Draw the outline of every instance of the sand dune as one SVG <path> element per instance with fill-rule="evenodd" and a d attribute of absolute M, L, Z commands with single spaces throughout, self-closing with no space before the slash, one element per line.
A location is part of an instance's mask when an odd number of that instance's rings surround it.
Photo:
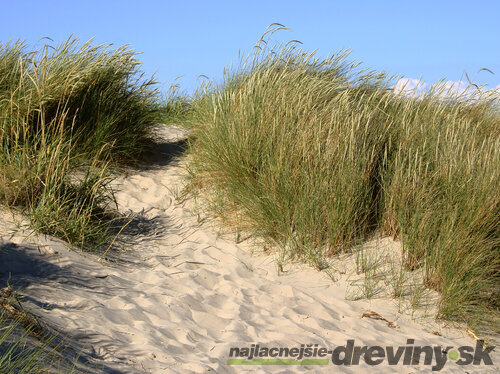
<path fill-rule="evenodd" d="M 176 191 L 183 183 L 183 160 L 171 156 L 185 135 L 179 128 L 164 129 L 165 142 L 158 157 L 147 167 L 128 171 L 115 182 L 117 202 L 121 211 L 141 217 L 130 229 L 131 234 L 120 239 L 125 249 L 118 262 L 98 260 L 97 256 L 70 251 L 61 241 L 52 238 L 33 235 L 27 238 L 21 232 L 12 236 L 8 233 L 15 229 L 10 215 L 1 216 L 5 225 L 1 232 L 0 275 L 3 284 L 10 273 L 11 281 L 26 298 L 23 304 L 66 337 L 96 371 L 133 373 L 276 372 L 378 372 L 430 372 L 430 365 L 389 366 L 385 363 L 372 368 L 365 364 L 347 367 L 319 366 L 227 366 L 229 347 L 259 344 L 295 347 L 305 344 L 314 344 L 331 349 L 353 338 L 356 345 L 404 346 L 408 338 L 415 338 L 415 345 L 475 346 L 475 341 L 462 330 L 446 328 L 430 319 L 414 320 L 408 313 L 399 313 L 397 300 L 386 298 L 352 301 L 346 299 L 350 285 L 349 261 L 336 264 L 346 271 L 338 273 L 338 282 L 333 282 L 325 273 L 300 264 L 288 264 L 282 274 L 278 275 L 274 256 L 254 251 L 249 240 L 238 244 L 229 237 L 223 238 L 210 226 L 199 222 L 198 216 L 192 213 L 195 204 L 191 199 L 181 203 L 176 200 Z M 500 358 L 496 354 L 493 367 L 469 365 L 463 368 L 469 372 L 499 371 Z M 395 324 L 391 326 L 381 318 L 360 318 L 367 310 L 374 311 Z M 441 372 L 456 372 L 462 369 L 453 362 L 448 362 Z M 385 239 L 370 243 L 375 247 L 386 247 L 396 244 Z"/>

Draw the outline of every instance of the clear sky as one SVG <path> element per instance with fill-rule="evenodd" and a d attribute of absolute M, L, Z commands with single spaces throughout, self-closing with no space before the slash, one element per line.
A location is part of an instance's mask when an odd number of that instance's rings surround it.
<path fill-rule="evenodd" d="M 95 36 L 96 43 L 128 44 L 142 54 L 143 70 L 149 74 L 156 73 L 157 80 L 167 88 L 179 76 L 184 75 L 177 81 L 185 92 L 191 93 L 198 84 L 201 74 L 220 80 L 224 67 L 238 62 L 238 51 L 249 52 L 269 24 L 277 21 L 292 29 L 280 33 L 279 41 L 297 39 L 303 42 L 303 48 L 325 56 L 342 48 L 352 48 L 351 58 L 364 62 L 364 66 L 411 78 L 421 78 L 430 83 L 443 79 L 454 81 L 465 80 L 464 70 L 475 83 L 494 88 L 500 85 L 500 0 L 470 0 L 360 1 L 354 0 L 308 1 L 280 0 L 216 1 L 92 0 L 77 1 L 63 0 L 28 1 L 24 0 L 0 0 L 0 42 L 22 39 L 33 45 L 43 37 L 50 37 L 57 43 L 64 41 L 72 34 L 85 41 Z M 480 68 L 489 68 L 495 75 L 483 71 L 477 73 Z"/>

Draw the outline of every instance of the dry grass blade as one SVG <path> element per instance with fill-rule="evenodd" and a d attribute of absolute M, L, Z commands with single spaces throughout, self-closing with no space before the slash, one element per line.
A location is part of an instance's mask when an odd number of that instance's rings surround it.
<path fill-rule="evenodd" d="M 21 323 L 26 329 L 26 331 L 38 339 L 43 339 L 46 335 L 46 333 L 41 326 L 36 318 L 25 310 L 20 303 L 14 291 L 9 287 L 4 288 L 0 289 L 0 307 L 7 311 L 11 316 L 15 320 Z"/>
<path fill-rule="evenodd" d="M 369 318 L 379 320 L 381 320 L 387 323 L 388 326 L 392 328 L 398 328 L 399 326 L 393 322 L 388 320 L 375 311 L 367 310 L 368 311 L 364 312 L 360 318 Z"/>

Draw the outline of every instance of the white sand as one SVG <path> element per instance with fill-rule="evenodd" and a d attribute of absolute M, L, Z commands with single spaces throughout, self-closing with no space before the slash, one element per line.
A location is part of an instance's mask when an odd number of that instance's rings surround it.
<path fill-rule="evenodd" d="M 407 313 L 399 313 L 398 300 L 387 298 L 353 301 L 345 300 L 352 290 L 351 258 L 336 264 L 345 274 L 337 273 L 338 281 L 334 282 L 323 272 L 298 264 L 288 264 L 282 274 L 278 276 L 274 256 L 252 252 L 249 242 L 237 244 L 230 239 L 221 239 L 210 226 L 198 224 L 197 216 L 192 214 L 193 201 L 176 202 L 176 191 L 182 184 L 183 164 L 175 161 L 128 173 L 115 183 L 120 210 L 144 215 L 143 233 L 129 238 L 120 264 L 97 260 L 96 256 L 70 251 L 60 240 L 34 235 L 26 239 L 20 232 L 12 237 L 7 234 L 13 229 L 11 216 L 1 218 L 4 224 L 0 232 L 0 248 L 7 249 L 0 252 L 0 279 L 5 279 L 7 272 L 11 272 L 11 282 L 26 298 L 23 305 L 66 336 L 99 371 L 167 373 L 240 372 L 333 372 L 430 372 L 430 366 L 422 365 L 389 367 L 386 363 L 371 368 L 365 364 L 351 367 L 317 366 L 302 367 L 280 366 L 226 366 L 230 346 L 249 346 L 253 343 L 294 347 L 310 343 L 331 349 L 353 338 L 357 345 L 405 345 L 407 337 L 416 339 L 415 345 L 475 346 L 475 341 L 463 331 L 445 328 L 429 319 L 415 320 Z M 493 367 L 465 366 L 467 372 L 499 371 L 500 358 L 495 354 Z M 366 310 L 374 311 L 399 326 L 395 329 L 382 320 L 361 317 Z M 184 135 L 178 128 L 163 129 L 170 140 L 178 140 Z M 449 361 L 441 372 L 461 372 L 461 367 Z M 398 246 L 387 239 L 371 244 L 381 247 Z"/>

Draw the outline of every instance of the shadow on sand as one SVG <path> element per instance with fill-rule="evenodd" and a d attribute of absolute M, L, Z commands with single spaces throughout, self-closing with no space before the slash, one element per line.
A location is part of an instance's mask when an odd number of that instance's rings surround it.
<path fill-rule="evenodd" d="M 0 345 L 0 357 L 12 349 L 14 354 L 24 354 L 43 350 L 38 357 L 42 360 L 43 366 L 47 365 L 57 372 L 90 373 L 118 373 L 122 372 L 108 366 L 99 355 L 93 350 L 91 334 L 81 337 L 68 336 L 62 333 L 60 327 L 53 323 L 43 321 L 37 310 L 49 310 L 62 305 L 52 305 L 42 302 L 38 299 L 26 294 L 29 286 L 42 284 L 54 281 L 63 284 L 98 289 L 100 279 L 77 271 L 72 265 L 66 266 L 58 266 L 45 260 L 43 255 L 36 246 L 25 245 L 21 246 L 11 242 L 5 242 L 0 239 L 0 288 L 5 290 L 7 286 L 14 290 L 16 296 L 12 298 L 13 303 L 16 310 L 22 310 L 35 327 L 32 331 L 43 331 L 45 337 L 40 340 L 31 334 L 27 334 L 23 323 L 16 324 L 10 334 Z M 13 316 L 7 313 L 6 318 L 0 319 L 0 329 L 13 324 Z"/>
<path fill-rule="evenodd" d="M 144 159 L 138 164 L 137 168 L 140 170 L 149 170 L 161 167 L 167 166 L 178 159 L 188 148 L 188 138 L 170 142 L 158 142 L 153 144 L 150 151 L 144 155 Z"/>
<path fill-rule="evenodd" d="M 60 372 L 91 373 L 119 373 L 123 372 L 111 367 L 112 363 L 106 363 L 101 355 L 95 351 L 93 344 L 98 342 L 100 346 L 113 344 L 113 342 L 102 342 L 103 336 L 87 332 L 74 336 L 60 332 L 65 329 L 61 322 L 47 312 L 54 309 L 66 309 L 66 300 L 44 302 L 44 289 L 50 289 L 55 282 L 65 290 L 82 288 L 104 296 L 109 283 L 108 275 L 97 276 L 92 274 L 94 258 L 87 261 L 65 261 L 61 263 L 47 261 L 47 253 L 42 253 L 37 245 L 29 244 L 19 245 L 13 242 L 4 240 L 0 236 L 0 289 L 8 287 L 14 290 L 17 295 L 19 307 L 23 309 L 34 318 L 53 340 L 50 346 L 57 345 L 57 351 L 47 347 L 52 368 Z M 139 265 L 132 254 L 123 253 L 122 248 L 131 246 L 135 242 L 149 236 L 154 236 L 167 229 L 169 224 L 166 217 L 147 218 L 143 212 L 129 215 L 113 214 L 109 229 L 116 238 L 109 248 L 92 248 L 90 256 L 99 256 L 106 252 L 105 260 L 120 265 Z M 188 143 L 187 138 L 171 142 L 159 142 L 153 145 L 152 149 L 134 169 L 140 171 L 146 171 L 165 167 L 174 162 L 186 151 Z M 10 349 L 37 350 L 41 343 L 34 337 L 25 336 L 25 329 L 17 325 L 10 337 L 0 345 L 0 356 Z M 0 322 L 0 329 L 9 323 L 9 318 Z M 30 285 L 37 291 L 36 295 L 32 294 Z M 15 346 L 21 339 L 23 343 L 20 347 Z M 82 255 L 72 251 L 73 256 Z M 116 362 L 120 367 L 124 362 Z"/>

